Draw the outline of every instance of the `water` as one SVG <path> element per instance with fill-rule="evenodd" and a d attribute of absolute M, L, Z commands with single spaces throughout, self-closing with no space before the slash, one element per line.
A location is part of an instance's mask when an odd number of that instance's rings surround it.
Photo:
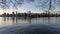
<path fill-rule="evenodd" d="M 0 34 L 60 34 L 60 17 L 46 17 L 34 18 L 27 18 L 29 17 L 25 18 L 19 17 L 21 18 L 17 17 L 18 18 L 14 17 L 0 17 Z"/>

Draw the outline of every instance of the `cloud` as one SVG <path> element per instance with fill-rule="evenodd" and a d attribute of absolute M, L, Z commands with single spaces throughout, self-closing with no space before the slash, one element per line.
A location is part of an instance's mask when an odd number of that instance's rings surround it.
<path fill-rule="evenodd" d="M 27 0 L 27 2 L 34 2 L 36 0 Z"/>

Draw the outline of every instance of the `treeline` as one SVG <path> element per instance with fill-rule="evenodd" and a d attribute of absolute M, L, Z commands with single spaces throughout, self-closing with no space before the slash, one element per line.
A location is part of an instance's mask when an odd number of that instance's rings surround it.
<path fill-rule="evenodd" d="M 16 13 L 16 15 L 13 11 L 12 14 L 7 13 L 6 15 L 6 13 L 2 14 L 2 17 L 60 17 L 60 14 L 55 13 L 57 14 L 49 13 Z"/>

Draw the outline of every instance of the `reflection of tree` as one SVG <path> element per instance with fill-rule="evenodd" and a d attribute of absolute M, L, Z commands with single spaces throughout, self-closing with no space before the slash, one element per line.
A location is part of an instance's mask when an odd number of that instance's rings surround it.
<path fill-rule="evenodd" d="M 12 17 L 12 23 L 15 24 L 15 17 Z"/>
<path fill-rule="evenodd" d="M 3 20 L 6 21 L 6 17 L 3 17 Z"/>
<path fill-rule="evenodd" d="M 18 21 L 17 22 L 18 19 L 17 18 L 19 17 L 16 17 L 16 25 Z"/>
<path fill-rule="evenodd" d="M 7 17 L 8 22 L 9 21 L 9 17 Z"/>
<path fill-rule="evenodd" d="M 48 17 L 48 23 L 50 23 L 50 17 Z"/>
<path fill-rule="evenodd" d="M 17 23 L 19 19 L 17 18 L 19 17 L 12 17 L 12 23 L 15 25 L 19 24 Z"/>
<path fill-rule="evenodd" d="M 31 17 L 28 17 L 28 23 L 31 23 Z"/>
<path fill-rule="evenodd" d="M 2 17 L 3 19 L 3 23 L 6 24 L 6 17 Z"/>
<path fill-rule="evenodd" d="M 50 22 L 51 18 L 49 17 L 44 17 L 42 18 L 43 20 L 42 19 L 43 23 L 41 24 L 47 24 L 45 23 L 50 24 Z"/>

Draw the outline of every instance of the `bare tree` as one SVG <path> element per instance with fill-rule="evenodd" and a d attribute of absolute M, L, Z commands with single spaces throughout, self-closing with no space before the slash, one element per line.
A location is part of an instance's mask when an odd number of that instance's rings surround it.
<path fill-rule="evenodd" d="M 42 6 L 42 10 L 50 11 L 53 11 L 56 7 L 57 6 L 59 5 L 59 0 L 40 0 L 38 3 L 38 7 L 40 7 L 41 8 Z"/>
<path fill-rule="evenodd" d="M 0 8 L 6 9 L 10 9 L 8 8 L 12 7 L 16 9 L 18 9 L 23 3 L 24 5 L 24 0 L 0 0 Z M 55 4 L 60 5 L 58 4 L 57 4 L 60 0 L 40 0 L 38 3 L 38 7 L 42 7 L 42 10 L 46 10 L 45 9 L 48 11 L 55 9 L 55 6 L 52 4 L 54 4 L 57 5 Z M 33 2 L 36 0 L 29 0 L 27 1 Z M 54 2 L 55 3 L 53 3 L 53 2 Z"/>
<path fill-rule="evenodd" d="M 24 1 L 25 0 L 0 0 L 0 5 L 1 3 L 0 7 L 4 9 L 7 9 L 12 6 L 17 9 L 19 9 L 17 7 L 22 5 Z"/>

